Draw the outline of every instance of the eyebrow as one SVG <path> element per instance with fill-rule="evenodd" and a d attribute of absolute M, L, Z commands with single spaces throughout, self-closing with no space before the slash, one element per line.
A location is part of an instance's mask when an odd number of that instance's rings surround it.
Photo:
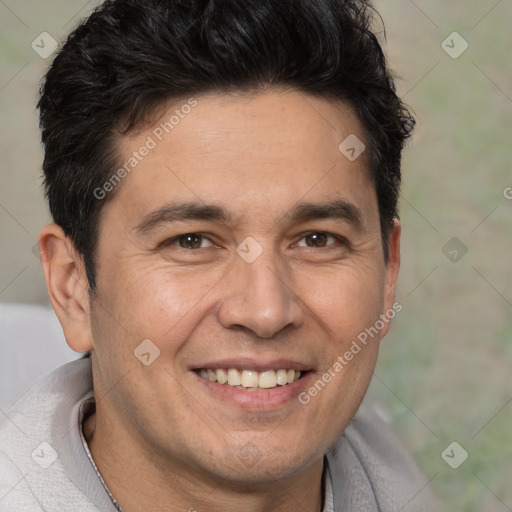
<path fill-rule="evenodd" d="M 285 217 L 290 221 L 295 223 L 321 219 L 327 219 L 340 220 L 348 223 L 354 226 L 357 230 L 362 230 L 364 225 L 364 218 L 362 210 L 354 204 L 345 200 L 339 199 L 324 203 L 301 203 L 295 206 Z"/>
<path fill-rule="evenodd" d="M 228 210 L 221 206 L 196 202 L 181 202 L 167 205 L 148 214 L 134 227 L 135 231 L 144 234 L 163 224 L 196 220 L 203 220 L 228 224 L 233 223 L 234 215 Z M 339 199 L 324 203 L 298 203 L 276 223 L 284 219 L 291 223 L 298 223 L 321 219 L 327 219 L 340 220 L 352 225 L 359 231 L 363 230 L 364 217 L 361 209 L 352 203 L 342 199 Z"/>
<path fill-rule="evenodd" d="M 210 205 L 193 202 L 187 202 L 183 203 L 176 203 L 165 206 L 156 210 L 145 216 L 141 222 L 134 228 L 137 232 L 144 233 L 150 231 L 160 224 L 182 221 L 199 220 L 215 221 L 223 223 L 228 223 L 232 220 L 232 216 L 225 208 L 215 205 Z"/>

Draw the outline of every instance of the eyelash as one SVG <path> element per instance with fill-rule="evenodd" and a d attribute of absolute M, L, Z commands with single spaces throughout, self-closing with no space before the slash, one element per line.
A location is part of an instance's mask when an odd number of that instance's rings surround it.
<path fill-rule="evenodd" d="M 348 241 L 343 237 L 328 232 L 322 231 L 308 231 L 310 232 L 303 233 L 299 239 L 299 241 L 311 235 L 319 234 L 323 235 L 327 235 L 327 237 L 331 237 L 345 247 L 349 245 Z M 197 235 L 209 241 L 213 244 L 214 242 L 208 237 L 204 234 L 199 232 L 191 232 L 187 233 L 184 233 L 169 239 L 162 243 L 161 246 L 166 247 L 175 245 L 175 243 L 179 241 L 180 238 L 191 235 Z M 304 247 L 307 249 L 328 249 L 337 244 L 328 244 L 327 246 L 318 248 L 314 247 Z M 200 249 L 207 249 L 205 248 L 194 249 L 179 247 L 178 245 L 177 249 L 189 252 L 196 251 Z"/>

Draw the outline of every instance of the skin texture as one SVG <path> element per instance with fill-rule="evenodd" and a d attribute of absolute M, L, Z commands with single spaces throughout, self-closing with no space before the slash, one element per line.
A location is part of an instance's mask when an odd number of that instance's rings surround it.
<path fill-rule="evenodd" d="M 323 455 L 353 417 L 367 389 L 376 361 L 380 338 L 386 334 L 388 325 L 305 406 L 295 397 L 274 408 L 243 407 L 220 397 L 191 370 L 216 360 L 243 358 L 265 363 L 280 358 L 297 360 L 310 368 L 308 389 L 350 346 L 356 336 L 393 306 L 399 263 L 400 226 L 397 220 L 391 233 L 389 261 L 384 263 L 376 195 L 367 173 L 366 153 L 351 163 L 337 148 L 350 133 L 365 141 L 361 124 L 347 105 L 293 91 L 268 90 L 257 94 L 212 94 L 197 96 L 197 105 L 117 186 L 114 197 L 102 209 L 96 258 L 97 290 L 90 303 L 82 260 L 58 226 L 45 226 L 39 239 L 49 294 L 70 346 L 77 351 L 93 350 L 93 373 L 97 410 L 84 426 L 90 449 L 106 484 L 126 512 L 145 510 L 249 511 L 321 511 Z M 159 224 L 144 234 L 135 229 L 148 214 L 178 200 L 220 205 L 233 213 L 232 223 L 193 220 Z M 286 214 L 299 202 L 322 203 L 339 198 L 356 206 L 361 212 L 361 227 L 341 219 L 318 219 L 291 223 Z M 142 146 L 158 124 L 172 115 L 186 100 L 162 107 L 162 118 L 153 126 L 119 140 L 120 165 Z M 253 237 L 264 251 L 253 263 L 246 263 L 235 250 L 246 237 Z M 160 356 L 146 367 L 133 352 L 147 338 L 160 349 Z M 163 245 L 165 241 L 187 233 L 203 233 L 199 248 L 180 247 L 179 240 Z M 329 235 L 317 247 L 309 232 L 331 233 L 347 240 L 343 243 Z"/>

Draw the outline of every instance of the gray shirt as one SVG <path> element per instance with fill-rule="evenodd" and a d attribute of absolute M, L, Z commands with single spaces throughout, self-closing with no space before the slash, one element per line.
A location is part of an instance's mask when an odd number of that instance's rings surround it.
<path fill-rule="evenodd" d="M 50 374 L 25 395 L 6 413 L 0 416 L 0 512 L 65 512 L 77 510 L 81 512 L 117 512 L 121 510 L 107 488 L 97 470 L 82 432 L 82 420 L 94 410 L 94 396 L 92 388 L 91 361 L 87 358 L 66 364 Z M 323 512 L 415 512 L 440 510 L 438 502 L 430 494 L 427 481 L 389 427 L 369 408 L 362 406 L 345 431 L 325 454 L 324 486 L 325 496 Z"/>

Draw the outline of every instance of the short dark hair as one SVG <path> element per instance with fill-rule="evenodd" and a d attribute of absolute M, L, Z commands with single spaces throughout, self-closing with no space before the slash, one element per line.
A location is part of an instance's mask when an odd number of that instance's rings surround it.
<path fill-rule="evenodd" d="M 105 183 L 119 164 L 116 146 L 119 137 L 145 126 L 158 107 L 170 99 L 210 92 L 258 92 L 269 87 L 290 88 L 319 97 L 344 100 L 354 109 L 364 127 L 369 157 L 369 173 L 377 194 L 381 232 L 386 262 L 388 257 L 388 235 L 398 212 L 397 206 L 401 179 L 401 154 L 405 141 L 412 131 L 414 120 L 396 93 L 395 85 L 380 44 L 371 29 L 376 13 L 369 0 L 107 0 L 71 33 L 46 74 L 38 104 L 44 149 L 45 191 L 54 222 L 61 226 L 83 258 L 91 291 L 96 287 L 94 265 L 99 215 L 102 207 L 115 193 L 100 201 L 93 192 Z"/>

